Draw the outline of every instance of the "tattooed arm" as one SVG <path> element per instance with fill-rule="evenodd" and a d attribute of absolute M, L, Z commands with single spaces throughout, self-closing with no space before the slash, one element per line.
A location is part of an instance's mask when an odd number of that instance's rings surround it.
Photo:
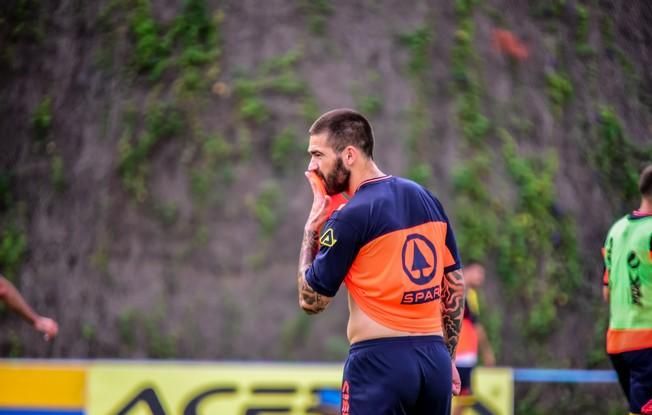
<path fill-rule="evenodd" d="M 306 272 L 313 262 L 319 249 L 319 230 L 328 218 L 328 208 L 330 204 L 330 198 L 320 189 L 323 185 L 319 176 L 312 172 L 306 172 L 306 176 L 312 189 L 313 195 L 313 204 L 304 229 L 304 233 L 300 251 L 298 271 L 297 277 L 298 281 L 299 305 L 307 314 L 316 314 L 321 312 L 326 309 L 332 298 L 320 294 L 311 287 L 306 280 Z"/>
<path fill-rule="evenodd" d="M 464 292 L 465 288 L 462 270 L 457 270 L 449 273 L 446 273 L 442 281 L 442 300 L 441 304 L 442 310 L 442 318 L 445 341 L 452 359 L 454 360 L 462 322 L 464 310 Z"/>
<path fill-rule="evenodd" d="M 305 230 L 301 248 L 299 261 L 298 280 L 299 304 L 302 309 L 308 314 L 316 314 L 321 312 L 326 309 L 332 298 L 320 294 L 313 290 L 307 282 L 305 276 L 306 271 L 312 263 L 319 249 L 319 232 L 307 229 Z"/>

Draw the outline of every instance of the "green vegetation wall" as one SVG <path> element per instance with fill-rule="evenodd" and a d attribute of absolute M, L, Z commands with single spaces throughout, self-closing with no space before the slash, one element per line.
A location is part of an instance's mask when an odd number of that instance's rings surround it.
<path fill-rule="evenodd" d="M 652 160 L 650 56 L 652 17 L 643 2 L 556 0 L 516 2 L 505 0 L 416 1 L 408 9 L 400 2 L 302 0 L 293 2 L 111 0 L 98 2 L 9 0 L 0 9 L 0 151 L 0 272 L 13 281 L 38 311 L 59 318 L 62 334 L 52 346 L 41 342 L 36 333 L 4 309 L 0 313 L 2 356 L 199 358 L 339 360 L 347 353 L 345 289 L 326 314 L 308 319 L 296 307 L 295 268 L 301 233 L 311 197 L 304 179 L 308 125 L 322 112 L 335 107 L 355 107 L 369 116 L 377 135 L 376 159 L 386 173 L 406 176 L 427 186 L 443 201 L 454 226 L 463 259 L 485 261 L 490 272 L 481 299 L 482 315 L 501 365 L 593 368 L 607 366 L 602 344 L 608 310 L 600 301 L 600 246 L 611 221 L 637 207 L 636 179 L 641 165 Z M 538 407 L 537 391 L 523 404 Z"/>

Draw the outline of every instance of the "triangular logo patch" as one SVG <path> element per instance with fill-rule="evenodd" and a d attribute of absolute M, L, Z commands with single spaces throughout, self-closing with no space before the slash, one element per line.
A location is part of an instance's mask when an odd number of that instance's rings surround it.
<path fill-rule="evenodd" d="M 338 241 L 334 238 L 334 233 L 332 228 L 330 228 L 321 236 L 320 240 L 320 244 L 324 246 L 331 247 Z"/>

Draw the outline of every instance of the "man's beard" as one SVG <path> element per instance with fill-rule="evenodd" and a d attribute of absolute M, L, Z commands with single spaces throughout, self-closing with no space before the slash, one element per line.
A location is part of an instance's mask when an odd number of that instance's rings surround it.
<path fill-rule="evenodd" d="M 348 190 L 351 172 L 344 167 L 343 161 L 341 157 L 338 157 L 334 168 L 332 172 L 326 177 L 320 172 L 320 174 L 324 180 L 326 188 L 326 193 L 332 196 L 344 192 Z"/>

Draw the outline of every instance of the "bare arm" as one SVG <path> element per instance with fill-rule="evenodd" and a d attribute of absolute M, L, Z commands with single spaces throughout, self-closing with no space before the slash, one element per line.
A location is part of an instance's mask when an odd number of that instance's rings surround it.
<path fill-rule="evenodd" d="M 456 270 L 445 274 L 442 283 L 442 300 L 441 304 L 442 310 L 443 329 L 445 341 L 452 359 L 454 360 L 462 322 L 464 310 L 464 282 L 462 270 Z"/>
<path fill-rule="evenodd" d="M 484 327 L 480 323 L 476 323 L 476 329 L 478 337 L 478 343 L 484 366 L 495 366 L 495 356 Z"/>
<path fill-rule="evenodd" d="M 0 276 L 0 300 L 7 304 L 10 309 L 14 311 L 31 324 L 34 325 L 38 317 L 38 316 L 25 300 L 12 283 L 8 280 Z"/>
<path fill-rule="evenodd" d="M 53 320 L 39 315 L 30 307 L 22 296 L 10 281 L 0 275 L 0 300 L 8 305 L 8 307 L 14 311 L 32 325 L 35 329 L 44 333 L 47 341 L 58 333 L 58 324 Z"/>
<path fill-rule="evenodd" d="M 603 285 L 602 290 L 603 300 L 607 303 L 609 303 L 610 298 L 609 277 L 609 271 L 607 267 L 605 265 L 605 268 L 603 272 Z"/>
<path fill-rule="evenodd" d="M 610 291 L 609 286 L 610 272 L 611 254 L 611 250 L 613 243 L 613 239 L 608 237 L 608 241 L 606 244 L 608 247 L 603 247 L 601 252 L 603 256 L 604 262 L 604 266 L 602 280 L 603 283 L 602 292 L 604 302 L 609 303 L 610 299 Z"/>

